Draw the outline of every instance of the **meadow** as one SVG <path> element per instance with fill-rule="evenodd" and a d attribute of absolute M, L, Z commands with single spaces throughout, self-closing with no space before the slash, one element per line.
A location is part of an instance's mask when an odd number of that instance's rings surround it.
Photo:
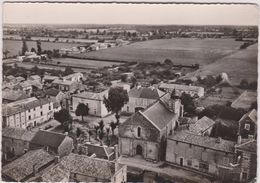
<path fill-rule="evenodd" d="M 19 54 L 20 51 L 21 53 L 22 47 L 22 41 L 14 40 L 3 40 L 3 50 L 7 50 L 6 49 L 10 52 L 8 55 L 9 56 L 14 56 Z M 78 46 L 81 44 L 73 43 L 61 43 L 45 42 L 41 42 L 42 51 L 43 50 L 50 50 L 64 48 L 70 48 L 74 46 Z M 33 48 L 37 49 L 36 42 L 37 41 L 26 41 L 27 45 L 29 50 L 31 50 L 31 48 Z"/>
<path fill-rule="evenodd" d="M 180 38 L 174 39 L 167 39 L 151 40 L 142 42 L 138 42 L 123 46 L 85 53 L 84 52 L 84 57 L 90 59 L 103 59 L 123 61 L 151 62 L 163 62 L 167 58 L 172 60 L 176 64 L 185 64 L 189 65 L 194 64 L 206 64 L 211 63 L 218 59 L 237 51 L 242 43 L 231 39 L 202 39 Z"/>

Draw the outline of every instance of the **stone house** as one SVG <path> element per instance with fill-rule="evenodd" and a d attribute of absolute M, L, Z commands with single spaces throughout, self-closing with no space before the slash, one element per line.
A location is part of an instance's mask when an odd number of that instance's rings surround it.
<path fill-rule="evenodd" d="M 192 133 L 187 130 L 184 130 L 176 132 L 167 138 L 167 142 L 166 161 L 170 164 L 174 164 L 179 166 L 197 170 L 202 172 L 216 176 L 221 178 L 220 168 L 225 171 L 229 171 L 231 168 L 229 163 L 233 163 L 235 152 L 234 153 L 236 143 L 231 141 L 224 140 L 220 138 L 214 138 L 206 136 L 197 135 Z"/>
<path fill-rule="evenodd" d="M 206 136 L 210 136 L 213 128 L 215 124 L 215 123 L 216 122 L 211 119 L 205 116 L 203 117 L 194 123 L 191 123 L 189 126 L 189 131 L 192 133 L 199 135 Z"/>
<path fill-rule="evenodd" d="M 89 106 L 89 115 L 91 115 L 101 117 L 107 116 L 109 113 L 103 102 L 104 96 L 108 97 L 108 90 L 106 90 L 104 91 L 99 93 L 89 92 L 85 92 L 78 94 L 73 95 L 72 98 L 72 111 L 74 111 L 75 112 L 79 103 L 83 103 Z"/>
<path fill-rule="evenodd" d="M 163 91 L 171 93 L 174 89 L 177 93 L 182 93 L 184 92 L 191 95 L 191 96 L 195 96 L 202 97 L 204 96 L 204 89 L 203 87 L 187 85 L 175 84 L 162 83 L 159 85 L 159 89 L 162 89 Z"/>
<path fill-rule="evenodd" d="M 177 119 L 182 115 L 182 106 L 179 99 L 175 100 L 171 99 L 169 94 L 166 94 L 156 102 L 149 107 L 143 111 L 139 111 L 134 114 L 130 117 L 122 124 L 119 127 L 119 147 L 120 153 L 124 156 L 134 156 L 139 155 L 148 160 L 157 161 L 165 159 L 166 141 L 166 137 L 172 133 L 175 128 Z"/>
<path fill-rule="evenodd" d="M 2 112 L 3 122 L 3 127 L 12 127 L 25 128 L 29 127 L 36 126 L 51 119 L 53 116 L 53 101 L 47 98 L 38 99 L 34 97 L 30 97 L 32 98 L 29 98 L 13 102 L 3 106 Z"/>
<path fill-rule="evenodd" d="M 44 147 L 49 151 L 54 153 L 60 156 L 61 157 L 67 155 L 72 152 L 73 146 L 73 139 L 69 137 L 66 135 L 49 131 L 39 130 L 36 134 L 32 139 L 30 145 L 30 149 L 32 149 Z"/>
<path fill-rule="evenodd" d="M 27 152 L 29 150 L 29 146 L 32 139 L 34 137 L 36 133 L 35 131 L 31 131 L 20 128 L 11 128 L 7 127 L 2 129 L 2 152 L 3 160 L 7 160 L 7 159 L 12 157 L 13 156 L 20 156 Z"/>
<path fill-rule="evenodd" d="M 67 80 L 59 79 L 57 79 L 52 82 L 52 87 L 53 87 L 61 91 L 66 92 L 70 92 L 72 93 L 78 89 L 79 85 L 79 83 L 75 81 Z"/>
<path fill-rule="evenodd" d="M 62 79 L 67 81 L 80 82 L 81 82 L 81 81 L 83 78 L 83 74 L 81 73 L 74 73 L 63 77 Z"/>
<path fill-rule="evenodd" d="M 250 136 L 256 137 L 257 131 L 257 111 L 254 109 L 250 111 L 242 116 L 242 117 L 239 121 L 239 133 L 242 137 L 243 138 L 248 138 Z"/>
<path fill-rule="evenodd" d="M 150 87 L 151 88 L 146 87 L 142 87 L 138 86 L 139 87 L 132 88 L 128 93 L 129 98 L 129 102 L 126 104 L 125 105 L 122 110 L 127 112 L 132 113 L 136 112 L 141 109 L 145 109 L 146 108 L 157 100 L 165 94 L 165 93 L 157 89 Z"/>

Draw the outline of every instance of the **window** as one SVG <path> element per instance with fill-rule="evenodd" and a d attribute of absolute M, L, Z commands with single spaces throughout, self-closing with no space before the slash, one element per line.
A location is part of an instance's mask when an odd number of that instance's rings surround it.
<path fill-rule="evenodd" d="M 34 108 L 34 112 L 36 109 L 37 108 Z"/>
<path fill-rule="evenodd" d="M 176 146 L 178 143 L 178 141 L 176 141 Z"/>
<path fill-rule="evenodd" d="M 30 109 L 27 111 L 30 112 Z"/>
<path fill-rule="evenodd" d="M 51 105 L 49 105 L 49 110 L 51 110 Z"/>
<path fill-rule="evenodd" d="M 138 127 L 137 130 L 137 136 L 140 137 L 141 135 L 141 127 Z"/>
<path fill-rule="evenodd" d="M 31 120 L 31 116 L 28 116 L 28 119 Z"/>
<path fill-rule="evenodd" d="M 190 158 L 188 161 L 187 159 L 187 164 L 188 166 L 192 166 L 192 160 Z"/>
<path fill-rule="evenodd" d="M 39 107 L 42 109 L 42 106 Z"/>
<path fill-rule="evenodd" d="M 250 124 L 245 124 L 244 128 L 249 131 L 250 129 Z"/>
<path fill-rule="evenodd" d="M 43 112 L 41 110 L 41 116 L 43 116 Z"/>

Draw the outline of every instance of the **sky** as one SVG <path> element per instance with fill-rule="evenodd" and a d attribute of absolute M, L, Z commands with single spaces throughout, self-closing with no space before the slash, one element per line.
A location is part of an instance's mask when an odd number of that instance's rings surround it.
<path fill-rule="evenodd" d="M 190 4 L 114 4 L 95 4 L 63 3 L 4 3 L 3 10 L 3 23 L 34 24 L 154 24 L 158 25 L 177 24 L 202 25 L 258 25 L 259 18 L 258 17 L 258 7 L 255 5 L 223 5 L 216 4 L 206 5 L 196 4 L 198 5 Z"/>

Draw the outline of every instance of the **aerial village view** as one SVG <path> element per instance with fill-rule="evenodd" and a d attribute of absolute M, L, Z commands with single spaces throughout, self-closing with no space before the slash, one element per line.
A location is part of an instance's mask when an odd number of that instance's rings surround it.
<path fill-rule="evenodd" d="M 257 157 L 257 80 L 258 28 L 258 7 L 252 4 L 214 4 L 208 5 L 196 4 L 121 4 L 25 3 L 4 2 L 3 7 L 2 110 L 2 156 L 1 179 L 6 182 L 106 182 L 119 183 L 134 182 L 157 183 L 256 183 Z"/>

